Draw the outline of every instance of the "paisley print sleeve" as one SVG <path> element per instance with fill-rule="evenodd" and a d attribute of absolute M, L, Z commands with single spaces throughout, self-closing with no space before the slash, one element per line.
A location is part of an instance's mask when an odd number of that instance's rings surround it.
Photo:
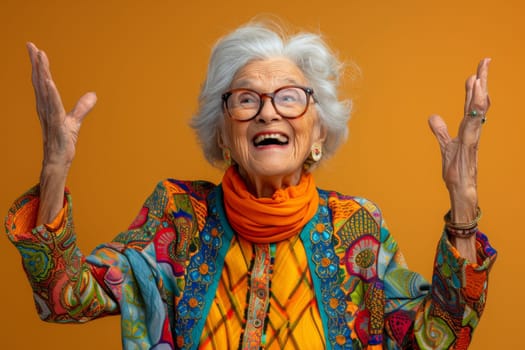
<path fill-rule="evenodd" d="M 87 257 L 83 256 L 76 244 L 76 236 L 73 227 L 70 195 L 66 190 L 66 201 L 61 214 L 52 224 L 34 227 L 38 206 L 38 187 L 34 187 L 15 202 L 9 212 L 6 221 L 7 236 L 21 253 L 24 268 L 32 287 L 39 315 L 44 320 L 54 322 L 82 322 L 103 316 L 120 313 L 123 347 L 127 349 L 173 348 L 173 305 L 184 283 L 184 272 L 186 259 L 195 249 L 193 237 L 204 225 L 206 214 L 206 196 L 215 185 L 207 182 L 186 182 L 167 180 L 159 183 L 143 205 L 136 218 L 127 230 L 117 235 L 113 241 L 99 246 Z"/>
<path fill-rule="evenodd" d="M 21 254 L 24 268 L 34 293 L 34 297 L 39 315 L 43 320 L 58 322 L 81 322 L 109 314 L 120 313 L 119 304 L 123 290 L 131 290 L 133 276 L 128 250 L 134 250 L 141 253 L 155 238 L 158 232 L 171 232 L 173 242 L 177 226 L 186 227 L 189 225 L 177 224 L 183 220 L 174 220 L 174 202 L 184 206 L 183 200 L 174 201 L 173 194 L 185 193 L 185 189 L 167 180 L 158 184 L 143 206 L 138 215 L 127 231 L 120 233 L 112 242 L 100 245 L 90 256 L 84 257 L 77 245 L 72 216 L 72 201 L 70 193 L 66 190 L 64 207 L 57 220 L 50 225 L 35 225 L 39 202 L 39 189 L 36 185 L 15 201 L 8 213 L 5 224 L 8 237 Z M 158 246 L 162 246 L 163 242 L 156 242 Z"/>
<path fill-rule="evenodd" d="M 35 186 L 16 200 L 8 213 L 6 220 L 6 229 L 8 237 L 21 254 L 23 266 L 33 291 L 34 298 L 38 313 L 41 319 L 52 322 L 82 322 L 101 316 L 118 312 L 118 307 L 112 296 L 104 290 L 91 273 L 91 268 L 78 248 L 72 220 L 71 197 L 66 189 L 65 204 L 60 216 L 63 220 L 57 220 L 51 225 L 40 225 L 35 227 L 39 201 L 39 187 Z"/>
<path fill-rule="evenodd" d="M 478 231 L 477 236 L 478 262 L 472 263 L 461 257 L 444 232 L 438 243 L 431 284 L 427 283 L 420 275 L 408 269 L 403 257 L 392 237 L 388 235 L 382 246 L 385 270 L 384 281 L 386 301 L 385 310 L 385 331 L 390 336 L 386 338 L 387 348 L 398 349 L 467 349 L 472 339 L 472 334 L 480 319 L 486 301 L 488 284 L 488 275 L 496 256 L 496 252 L 490 245 L 485 235 Z"/>
<path fill-rule="evenodd" d="M 496 258 L 496 252 L 481 232 L 477 232 L 477 262 L 472 263 L 461 257 L 444 232 L 438 243 L 434 264 L 432 283 L 427 282 L 421 275 L 408 269 L 405 259 L 384 221 L 379 208 L 373 203 L 363 198 L 332 193 L 329 202 L 333 217 L 335 251 L 340 260 L 340 287 L 345 294 L 348 323 L 352 330 L 353 347 L 359 349 L 466 349 L 471 341 L 472 334 L 479 321 L 486 301 L 489 272 Z"/>

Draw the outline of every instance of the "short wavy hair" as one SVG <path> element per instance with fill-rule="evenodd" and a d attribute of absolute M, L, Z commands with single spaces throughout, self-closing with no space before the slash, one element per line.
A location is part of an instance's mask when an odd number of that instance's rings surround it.
<path fill-rule="evenodd" d="M 196 132 L 206 158 L 213 166 L 223 166 L 223 156 L 219 141 L 224 125 L 224 117 L 221 95 L 228 90 L 236 73 L 248 63 L 255 60 L 262 60 L 275 57 L 284 57 L 289 59 L 299 67 L 313 89 L 316 100 L 316 106 L 321 125 L 327 132 L 323 148 L 323 159 L 329 158 L 346 139 L 348 134 L 348 123 L 352 105 L 350 100 L 339 100 L 337 87 L 338 88 L 343 66 L 319 34 L 310 33 L 299 33 L 292 35 L 285 34 L 283 30 L 271 28 L 265 23 L 258 22 L 245 24 L 219 40 L 212 50 L 206 78 L 201 88 L 198 111 L 189 123 Z"/>

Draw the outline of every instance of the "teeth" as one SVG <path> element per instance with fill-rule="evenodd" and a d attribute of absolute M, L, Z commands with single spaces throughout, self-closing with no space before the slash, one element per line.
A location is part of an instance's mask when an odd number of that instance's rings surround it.
<path fill-rule="evenodd" d="M 262 134 L 255 138 L 254 142 L 256 145 L 268 139 L 274 139 L 281 143 L 286 143 L 288 142 L 288 138 L 285 136 L 281 134 L 275 133 L 271 133 L 273 134 Z"/>

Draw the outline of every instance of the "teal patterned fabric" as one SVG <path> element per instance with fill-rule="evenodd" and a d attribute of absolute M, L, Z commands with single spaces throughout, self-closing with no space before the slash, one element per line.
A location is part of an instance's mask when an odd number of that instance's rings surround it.
<path fill-rule="evenodd" d="M 35 219 L 39 188 L 34 188 L 17 200 L 9 212 L 6 222 L 8 236 L 21 253 L 24 267 L 32 287 L 39 315 L 43 320 L 57 322 L 82 322 L 107 315 L 121 314 L 123 347 L 127 349 L 197 349 L 209 307 L 219 283 L 224 259 L 234 234 L 224 215 L 221 187 L 205 182 L 188 182 L 165 180 L 158 185 L 128 230 L 118 235 L 112 242 L 101 245 L 85 258 L 77 247 L 72 218 L 71 198 L 68 193 L 65 220 L 56 233 L 43 226 L 30 229 L 30 222 Z M 328 349 L 467 349 L 486 302 L 488 273 L 497 255 L 482 232 L 477 232 L 478 262 L 473 264 L 460 257 L 444 233 L 438 243 L 431 285 L 418 274 L 409 270 L 377 207 L 365 199 L 319 190 L 320 204 L 317 213 L 300 234 L 307 256 Z M 200 268 L 206 262 L 206 271 Z"/>

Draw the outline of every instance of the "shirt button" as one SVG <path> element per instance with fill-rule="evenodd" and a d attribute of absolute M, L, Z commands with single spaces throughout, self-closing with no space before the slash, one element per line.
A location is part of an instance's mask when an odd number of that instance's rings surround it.
<path fill-rule="evenodd" d="M 253 319 L 253 323 L 254 327 L 259 328 L 261 327 L 262 323 L 263 322 L 259 319 L 255 319 L 254 321 Z"/>

